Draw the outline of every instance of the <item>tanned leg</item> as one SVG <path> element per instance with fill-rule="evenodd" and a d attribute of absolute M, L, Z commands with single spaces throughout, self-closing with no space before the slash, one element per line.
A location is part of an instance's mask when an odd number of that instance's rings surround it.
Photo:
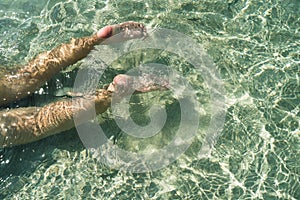
<path fill-rule="evenodd" d="M 145 37 L 147 33 L 144 25 L 136 22 L 126 22 L 119 24 L 106 26 L 93 35 L 89 37 L 80 38 L 76 39 L 72 39 L 70 43 L 61 45 L 50 51 L 44 52 L 40 54 L 26 65 L 19 68 L 12 74 L 0 74 L 0 106 L 7 104 L 25 97 L 31 94 L 60 71 L 66 67 L 75 63 L 88 55 L 89 52 L 93 49 L 95 45 L 102 44 L 108 44 L 118 42 L 122 42 L 131 39 Z"/>
<path fill-rule="evenodd" d="M 0 112 L 0 147 L 8 147 L 32 142 L 70 129 L 74 127 L 74 115 L 76 118 L 78 124 L 82 124 L 94 118 L 93 113 L 98 114 L 105 112 L 110 107 L 113 95 L 119 101 L 129 92 L 134 90 L 138 92 L 149 92 L 155 90 L 166 90 L 165 86 L 157 85 L 158 81 L 150 81 L 154 78 L 151 77 L 142 84 L 136 85 L 133 77 L 121 74 L 115 77 L 110 85 L 105 89 L 98 89 L 92 94 L 87 95 L 71 99 L 63 100 L 51 103 L 42 107 L 31 107 L 14 109 Z M 145 79 L 144 76 L 139 79 Z"/>
<path fill-rule="evenodd" d="M 95 45 L 102 44 L 109 44 L 147 36 L 146 29 L 142 24 L 135 22 L 126 22 L 120 24 L 107 26 L 98 31 L 95 35 L 77 39 L 72 39 L 70 43 L 61 45 L 50 51 L 46 52 L 40 54 L 26 65 L 19 68 L 14 74 L 6 73 L 0 75 L 0 105 L 4 105 L 20 99 L 29 95 L 41 86 L 58 72 L 67 66 L 75 63 L 79 60 L 87 56 L 89 52 L 93 49 Z M 72 100 L 63 100 L 51 103 L 43 107 L 32 107 L 4 110 L 0 112 L 0 147 L 7 147 L 32 142 L 40 139 L 69 129 L 74 127 L 73 115 L 78 115 L 83 123 L 90 120 L 89 115 L 84 115 L 90 110 L 96 108 L 96 114 L 105 112 L 110 105 L 112 92 L 105 90 L 99 90 L 94 94 L 92 94 Z"/>
<path fill-rule="evenodd" d="M 94 94 L 76 98 L 72 100 L 72 99 L 63 100 L 51 103 L 41 107 L 32 107 L 13 109 L 0 112 L 0 147 L 9 147 L 17 145 L 29 143 L 70 129 L 74 127 L 74 116 L 78 119 L 79 123 L 83 123 L 94 118 L 89 114 L 92 113 L 99 114 L 105 112 L 111 103 L 111 92 L 104 90 L 97 90 Z"/>

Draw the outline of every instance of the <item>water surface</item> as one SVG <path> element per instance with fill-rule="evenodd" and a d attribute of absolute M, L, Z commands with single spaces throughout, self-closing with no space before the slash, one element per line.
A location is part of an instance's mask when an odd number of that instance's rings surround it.
<path fill-rule="evenodd" d="M 149 27 L 162 27 L 182 32 L 195 40 L 204 47 L 214 62 L 224 84 L 225 92 L 226 116 L 222 133 L 216 142 L 210 156 L 200 158 L 198 154 L 207 126 L 205 119 L 209 120 L 209 108 L 201 118 L 203 126 L 199 126 L 199 133 L 188 150 L 175 162 L 159 171 L 135 174 L 112 169 L 100 163 L 88 153 L 74 130 L 31 144 L 0 150 L 0 199 L 78 199 L 82 198 L 101 199 L 300 199 L 300 145 L 299 141 L 300 97 L 299 77 L 300 73 L 300 4 L 298 0 L 283 1 L 279 0 L 259 1 L 255 0 L 199 1 L 186 0 L 182 1 L 106 1 L 98 0 L 86 1 L 2 0 L 0 4 L 0 64 L 10 68 L 17 64 L 27 62 L 38 53 L 52 48 L 74 37 L 90 35 L 103 26 L 130 20 L 143 22 Z M 139 103 L 133 103 L 133 110 L 147 110 L 149 105 L 154 102 L 165 105 L 169 116 L 166 129 L 160 133 L 160 138 L 142 141 L 127 136 L 118 129 L 110 111 L 100 117 L 101 125 L 117 144 L 126 149 L 137 151 L 150 144 L 156 149 L 162 146 L 169 140 L 168 135 L 179 121 L 178 102 L 165 93 L 152 93 L 138 96 Z M 101 83 L 108 83 L 115 74 L 126 72 L 136 60 L 147 59 L 169 65 L 176 70 L 181 72 L 196 90 L 198 100 L 204 110 L 209 107 L 209 96 L 202 77 L 182 58 L 163 52 L 156 54 L 149 52 L 145 58 L 140 57 L 130 63 L 120 61 L 113 64 Z M 45 87 L 45 94 L 36 96 L 29 102 L 22 103 L 40 105 L 54 98 L 55 90 L 65 87 L 72 87 L 73 72 L 68 71 L 60 74 Z M 136 119 L 145 119 L 140 122 L 150 120 L 145 116 L 138 115 Z"/>

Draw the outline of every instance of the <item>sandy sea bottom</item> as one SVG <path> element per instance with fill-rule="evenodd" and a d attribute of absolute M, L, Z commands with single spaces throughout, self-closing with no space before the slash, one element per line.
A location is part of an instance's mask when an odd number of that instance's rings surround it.
<path fill-rule="evenodd" d="M 160 170 L 141 173 L 134 173 L 111 168 L 100 161 L 98 156 L 86 150 L 75 129 L 34 143 L 7 149 L 0 149 L 0 199 L 210 199 L 300 199 L 300 146 L 299 142 L 300 96 L 300 43 L 300 4 L 298 0 L 282 1 L 278 0 L 260 1 L 253 0 L 177 1 L 107 1 L 97 0 L 87 1 L 1 0 L 0 5 L 0 65 L 10 67 L 28 61 L 38 53 L 52 48 L 74 37 L 90 35 L 103 26 L 130 20 L 143 22 L 153 30 L 157 27 L 168 29 L 183 33 L 205 49 L 215 65 L 216 73 L 221 79 L 209 79 L 178 52 L 146 49 L 134 51 L 115 60 L 106 70 L 100 81 L 100 85 L 109 83 L 114 75 L 125 72 L 143 63 L 151 62 L 166 65 L 184 77 L 192 87 L 198 104 L 191 113 L 199 113 L 199 126 L 189 148 L 174 162 Z M 166 109 L 167 118 L 164 128 L 151 138 L 143 139 L 128 135 L 118 127 L 111 110 L 97 118 L 109 140 L 107 142 L 129 152 L 150 152 L 164 147 L 175 137 L 184 112 L 180 110 L 180 101 L 169 91 L 137 95 L 131 99 L 130 113 L 135 122 L 141 125 L 149 123 L 149 110 L 151 105 L 158 104 Z M 19 102 L 19 106 L 42 105 L 50 101 L 56 100 L 55 94 L 71 87 L 78 68 L 97 62 L 103 51 L 100 48 L 93 52 L 91 57 L 67 69 L 45 85 L 43 94 Z M 223 94 L 217 100 L 223 99 L 224 107 L 217 108 L 210 87 L 216 87 L 215 80 L 222 82 Z M 201 154 L 208 133 L 213 134 L 208 130 L 222 130 L 210 142 L 213 146 L 207 155 Z M 212 118 L 216 109 L 220 111 L 224 124 L 211 122 L 219 118 Z M 184 122 L 192 128 L 193 117 Z M 182 44 L 182 49 L 189 48 L 191 44 Z M 222 126 L 210 129 L 213 124 Z M 127 114 L 120 112 L 118 118 Z"/>

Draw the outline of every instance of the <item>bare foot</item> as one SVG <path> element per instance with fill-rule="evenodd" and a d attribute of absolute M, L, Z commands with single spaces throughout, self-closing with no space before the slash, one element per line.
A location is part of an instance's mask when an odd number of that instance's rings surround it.
<path fill-rule="evenodd" d="M 108 86 L 107 90 L 119 95 L 125 95 L 130 93 L 134 91 L 140 93 L 148 92 L 158 90 L 164 90 L 168 89 L 168 81 L 166 80 L 153 77 L 151 75 L 141 76 L 131 76 L 123 74 L 118 74 L 120 75 L 115 76 L 112 83 Z"/>
<path fill-rule="evenodd" d="M 141 23 L 130 21 L 119 24 L 111 25 L 109 25 L 104 27 L 98 31 L 96 35 L 97 35 L 98 39 L 106 39 L 100 44 L 109 44 L 121 42 L 126 41 L 132 39 L 147 37 L 147 32 L 145 26 Z"/>
<path fill-rule="evenodd" d="M 133 88 L 133 78 L 127 75 L 122 74 L 118 74 L 120 75 L 115 76 L 112 83 L 110 83 L 107 89 L 107 90 L 115 93 L 122 94 L 127 93 L 125 92 Z"/>

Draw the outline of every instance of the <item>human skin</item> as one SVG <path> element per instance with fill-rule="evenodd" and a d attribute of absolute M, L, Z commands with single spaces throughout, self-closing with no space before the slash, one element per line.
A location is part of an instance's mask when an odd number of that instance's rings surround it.
<path fill-rule="evenodd" d="M 92 94 L 87 95 L 71 99 L 66 99 L 54 102 L 41 107 L 33 107 L 19 108 L 0 111 L 0 147 L 9 147 L 17 145 L 29 143 L 70 129 L 74 127 L 74 116 L 78 117 L 81 124 L 91 119 L 86 113 L 93 112 L 97 114 L 103 113 L 110 107 L 112 94 L 118 93 L 117 87 L 119 78 L 116 77 L 107 89 L 99 89 Z M 24 66 L 17 68 L 14 73 L 6 74 L 0 76 L 0 106 L 19 100 L 31 94 L 60 71 L 66 67 L 77 62 L 88 55 L 95 45 L 99 45 L 115 43 L 133 39 L 145 37 L 147 33 L 144 25 L 139 23 L 130 21 L 119 24 L 104 27 L 95 34 L 89 37 L 72 39 L 70 43 L 61 45 L 50 51 L 44 52 L 40 54 Z M 123 80 L 131 77 L 121 76 Z"/>
<path fill-rule="evenodd" d="M 136 22 L 125 22 L 120 24 L 107 26 L 98 31 L 97 33 L 89 37 L 74 39 L 73 38 L 69 44 L 64 44 L 57 47 L 50 51 L 44 52 L 40 54 L 24 66 L 18 67 L 14 73 L 4 74 L 0 75 L 0 106 L 10 103 L 23 98 L 33 93 L 38 88 L 42 86 L 46 81 L 50 80 L 53 76 L 66 67 L 75 63 L 88 55 L 95 45 L 104 44 L 108 44 L 125 41 L 131 39 L 145 37 L 147 33 L 144 25 Z"/>
<path fill-rule="evenodd" d="M 91 119 L 87 113 L 94 112 L 98 114 L 105 112 L 109 107 L 111 103 L 111 92 L 104 90 L 99 90 L 94 94 L 81 97 L 53 102 L 42 107 L 29 107 L 14 109 L 7 111 L 0 111 L 0 132 L 1 130 L 0 143 L 0 147 L 8 147 L 32 142 L 70 129 L 74 127 L 74 116 L 78 117 L 81 121 L 83 123 Z"/>

